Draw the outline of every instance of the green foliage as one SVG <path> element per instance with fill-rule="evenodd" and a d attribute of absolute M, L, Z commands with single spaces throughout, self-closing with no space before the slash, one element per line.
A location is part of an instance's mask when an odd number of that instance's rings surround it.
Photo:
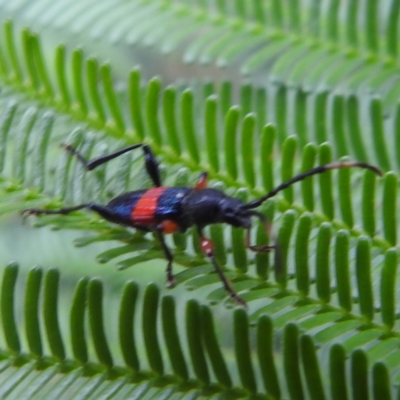
<path fill-rule="evenodd" d="M 77 273 L 73 291 L 56 269 L 33 268 L 26 276 L 14 263 L 4 269 L 0 302 L 3 337 L 0 346 L 0 397 L 36 398 L 197 398 L 203 396 L 223 398 L 393 398 L 398 395 L 399 336 L 397 302 L 399 207 L 397 170 L 400 166 L 398 55 L 399 1 L 289 1 L 165 1 L 157 0 L 105 1 L 38 0 L 34 2 L 0 0 L 0 16 L 5 18 L 0 39 L 0 214 L 14 214 L 28 207 L 56 208 L 94 199 L 103 203 L 117 194 L 146 186 L 141 153 L 128 154 L 86 176 L 81 165 L 59 149 L 60 142 L 79 147 L 88 158 L 140 141 L 150 144 L 161 161 L 165 185 L 192 185 L 201 170 L 208 171 L 212 185 L 244 199 L 259 196 L 302 171 L 338 159 L 355 159 L 380 166 L 385 173 L 382 180 L 369 171 L 346 169 L 324 173 L 287 189 L 260 208 L 272 222 L 284 268 L 274 271 L 276 253 L 253 255 L 245 249 L 242 230 L 215 225 L 207 232 L 216 245 L 217 257 L 236 289 L 249 305 L 248 309 L 234 308 L 213 269 L 202 256 L 195 233 L 173 235 L 169 243 L 184 270 L 176 275 L 179 287 L 166 294 L 153 283 L 144 287 L 129 280 L 118 295 L 108 291 L 101 280 Z M 83 236 L 74 243 L 80 247 L 103 242 L 112 244 L 96 258 L 102 263 L 113 262 L 122 270 L 163 256 L 155 238 L 114 226 L 89 213 L 77 212 L 68 216 L 43 216 L 34 224 L 81 231 Z M 262 226 L 254 226 L 253 241 L 260 245 L 268 239 Z"/>

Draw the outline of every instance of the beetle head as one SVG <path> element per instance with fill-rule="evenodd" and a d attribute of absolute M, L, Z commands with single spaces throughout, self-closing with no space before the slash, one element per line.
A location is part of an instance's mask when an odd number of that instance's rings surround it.
<path fill-rule="evenodd" d="M 229 197 L 225 197 L 219 202 L 220 212 L 221 217 L 223 222 L 231 225 L 235 227 L 239 227 L 248 228 L 251 226 L 251 220 L 249 212 L 243 208 L 243 202 L 236 198 Z"/>

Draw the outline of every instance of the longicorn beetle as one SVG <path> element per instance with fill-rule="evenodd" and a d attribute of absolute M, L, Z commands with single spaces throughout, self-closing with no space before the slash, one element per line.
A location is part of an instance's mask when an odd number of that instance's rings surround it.
<path fill-rule="evenodd" d="M 142 148 L 144 153 L 146 169 L 155 187 L 149 189 L 142 189 L 123 194 L 113 199 L 105 206 L 91 202 L 71 207 L 54 210 L 32 208 L 21 211 L 23 215 L 58 214 L 68 214 L 80 209 L 87 208 L 96 212 L 108 221 L 125 226 L 136 228 L 143 231 L 150 231 L 155 233 L 159 240 L 168 263 L 166 271 L 168 288 L 174 286 L 175 280 L 172 271 L 173 256 L 165 242 L 164 235 L 178 231 L 183 233 L 191 226 L 196 226 L 200 239 L 201 249 L 209 259 L 217 272 L 226 290 L 237 304 L 246 305 L 245 301 L 237 294 L 219 266 L 214 255 L 213 243 L 203 235 L 203 228 L 209 224 L 224 223 L 246 229 L 245 246 L 254 252 L 267 252 L 276 247 L 276 242 L 271 245 L 267 244 L 259 246 L 250 244 L 251 219 L 256 216 L 264 225 L 266 230 L 271 233 L 270 225 L 265 216 L 254 209 L 279 192 L 293 184 L 313 175 L 322 173 L 333 169 L 359 167 L 368 169 L 380 175 L 382 174 L 378 168 L 362 162 L 340 162 L 322 165 L 302 173 L 283 183 L 265 195 L 246 204 L 239 199 L 228 196 L 221 191 L 216 189 L 207 188 L 207 173 L 203 171 L 194 187 L 162 187 L 158 162 L 148 145 L 140 143 L 125 148 L 111 154 L 95 158 L 88 161 L 76 150 L 67 144 L 62 146 L 85 166 L 87 170 L 91 170 L 133 149 Z"/>

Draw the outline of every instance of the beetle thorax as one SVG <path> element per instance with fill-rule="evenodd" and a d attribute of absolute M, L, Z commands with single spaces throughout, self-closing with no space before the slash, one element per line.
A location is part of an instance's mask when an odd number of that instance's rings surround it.
<path fill-rule="evenodd" d="M 185 197 L 182 203 L 182 208 L 186 218 L 193 224 L 202 227 L 212 224 L 219 223 L 227 223 L 233 226 L 246 228 L 250 226 L 250 219 L 243 207 L 244 203 L 240 200 L 226 195 L 222 192 L 216 189 L 203 189 L 201 190 L 194 190 Z"/>

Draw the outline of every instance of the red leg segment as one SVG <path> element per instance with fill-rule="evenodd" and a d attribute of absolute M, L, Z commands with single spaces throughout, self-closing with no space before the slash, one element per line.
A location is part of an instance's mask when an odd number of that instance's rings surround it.
<path fill-rule="evenodd" d="M 231 282 L 227 279 L 222 270 L 215 259 L 214 252 L 214 247 L 212 241 L 204 237 L 201 232 L 199 232 L 200 240 L 200 245 L 202 250 L 210 260 L 219 276 L 225 288 L 233 300 L 238 304 L 243 306 L 247 305 L 245 301 L 239 296 L 233 288 Z"/>

